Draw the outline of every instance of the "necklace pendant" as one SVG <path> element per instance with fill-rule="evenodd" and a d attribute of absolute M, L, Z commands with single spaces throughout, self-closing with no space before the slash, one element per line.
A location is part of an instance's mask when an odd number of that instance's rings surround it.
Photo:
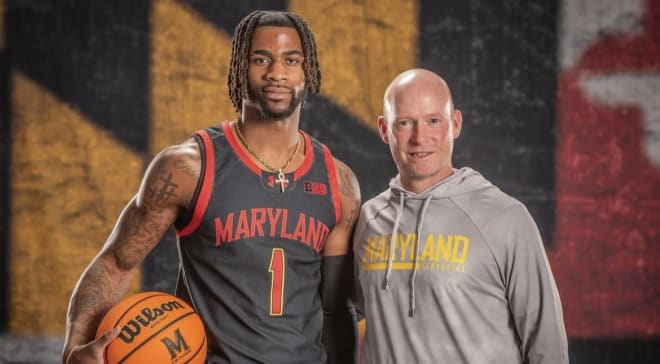
<path fill-rule="evenodd" d="M 281 188 L 281 192 L 283 193 L 285 189 L 285 184 L 288 185 L 289 181 L 286 177 L 282 171 L 282 169 L 279 169 L 278 172 L 277 178 L 275 181 L 275 183 L 279 183 Z"/>

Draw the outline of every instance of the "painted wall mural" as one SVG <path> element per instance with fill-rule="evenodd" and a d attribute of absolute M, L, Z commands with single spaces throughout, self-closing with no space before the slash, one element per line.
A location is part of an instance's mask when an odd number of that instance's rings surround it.
<path fill-rule="evenodd" d="M 307 99 L 300 126 L 325 143 L 356 172 L 365 200 L 381 191 L 396 172 L 388 151 L 377 135 L 376 120 L 382 109 L 382 94 L 389 81 L 405 68 L 424 67 L 442 74 L 452 87 L 456 106 L 464 112 L 464 131 L 456 145 L 455 164 L 473 166 L 506 192 L 525 202 L 540 227 L 563 303 L 572 363 L 656 363 L 660 355 L 660 0 L 506 0 L 496 1 L 366 0 L 326 1 L 283 0 L 219 1 L 186 0 L 50 1 L 0 0 L 0 363 L 58 363 L 68 299 L 80 273 L 102 245 L 124 204 L 134 195 L 147 162 L 165 146 L 182 141 L 195 130 L 237 116 L 227 96 L 226 81 L 232 31 L 240 19 L 253 9 L 286 9 L 300 14 L 309 22 L 317 40 L 323 76 L 322 92 Z M 174 234 L 168 234 L 136 273 L 130 290 L 173 290 L 178 267 Z"/>

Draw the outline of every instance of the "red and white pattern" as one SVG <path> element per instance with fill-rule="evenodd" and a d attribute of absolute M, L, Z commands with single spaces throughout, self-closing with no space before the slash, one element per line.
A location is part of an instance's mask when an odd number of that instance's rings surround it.
<path fill-rule="evenodd" d="M 561 3 L 559 38 L 561 67 L 558 83 L 557 174 L 557 196 L 555 245 L 549 256 L 565 309 L 565 321 L 569 337 L 578 338 L 652 337 L 660 335 L 660 316 L 656 314 L 660 303 L 660 209 L 660 0 L 566 0 Z"/>

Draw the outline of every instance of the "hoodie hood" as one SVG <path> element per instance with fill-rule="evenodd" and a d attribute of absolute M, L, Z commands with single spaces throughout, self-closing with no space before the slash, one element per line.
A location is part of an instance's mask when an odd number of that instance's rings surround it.
<path fill-rule="evenodd" d="M 392 193 L 391 203 L 395 206 L 396 212 L 396 216 L 389 244 L 389 253 L 383 285 L 383 289 L 388 289 L 391 275 L 395 242 L 397 236 L 402 213 L 407 200 L 423 200 L 422 206 L 418 213 L 416 228 L 417 238 L 423 236 L 423 228 L 427 210 L 432 200 L 437 199 L 449 198 L 481 189 L 492 187 L 492 184 L 479 173 L 468 167 L 464 167 L 459 169 L 455 169 L 453 174 L 425 190 L 419 193 L 414 193 L 406 190 L 401 184 L 400 175 L 398 175 L 391 180 L 389 186 Z M 415 245 L 413 266 L 409 280 L 410 290 L 410 296 L 409 317 L 413 317 L 415 313 L 415 280 L 418 269 L 419 244 L 418 241 Z"/>
<path fill-rule="evenodd" d="M 405 198 L 422 199 L 426 199 L 430 196 L 432 199 L 449 198 L 462 194 L 474 191 L 479 189 L 491 187 L 493 185 L 478 172 L 468 167 L 464 167 L 459 169 L 455 169 L 453 174 L 425 190 L 418 193 L 414 193 L 406 190 L 401 183 L 399 174 L 390 180 L 389 187 L 393 195 L 406 194 Z"/>

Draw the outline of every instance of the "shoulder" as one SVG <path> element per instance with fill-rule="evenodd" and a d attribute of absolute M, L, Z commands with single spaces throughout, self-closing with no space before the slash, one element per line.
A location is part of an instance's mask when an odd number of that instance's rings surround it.
<path fill-rule="evenodd" d="M 364 232 L 368 225 L 373 224 L 378 218 L 382 216 L 381 214 L 389 208 L 392 196 L 392 192 L 390 189 L 386 189 L 375 197 L 373 197 L 362 204 L 356 226 L 356 237 L 360 235 Z"/>
<path fill-rule="evenodd" d="M 166 169 L 171 172 L 177 174 L 183 174 L 196 179 L 199 177 L 199 171 L 201 163 L 201 156 L 199 144 L 192 138 L 191 138 L 180 144 L 172 145 L 165 148 L 154 158 L 153 163 L 158 167 Z"/>
<path fill-rule="evenodd" d="M 201 159 L 199 146 L 193 137 L 182 143 L 166 147 L 153 158 L 145 173 L 138 197 L 138 203 L 144 200 L 166 204 L 174 203 L 185 207 L 192 196 L 200 176 L 201 164 Z"/>
<path fill-rule="evenodd" d="M 478 175 L 479 180 L 475 181 L 473 176 L 472 184 L 476 183 L 478 186 L 467 190 L 465 193 L 458 194 L 450 198 L 458 207 L 477 224 L 482 224 L 494 221 L 500 221 L 514 216 L 518 216 L 520 212 L 526 211 L 525 206 L 517 199 L 504 192 L 498 187 L 492 184 L 480 175 Z"/>
<path fill-rule="evenodd" d="M 453 200 L 481 233 L 482 237 L 491 248 L 497 251 L 506 247 L 516 249 L 522 246 L 538 245 L 540 237 L 536 223 L 525 205 L 520 201 L 496 188 L 490 188 L 463 196 L 471 198 L 464 200 L 459 199 Z"/>
<path fill-rule="evenodd" d="M 507 235 L 521 229 L 528 229 L 535 224 L 525 205 L 520 201 L 502 190 L 477 172 L 467 168 L 461 170 L 462 174 L 458 176 L 464 178 L 460 181 L 464 192 L 451 197 L 452 203 L 483 233 L 489 236 L 493 233 L 497 236 Z"/>
<path fill-rule="evenodd" d="M 349 194 L 358 199 L 360 199 L 360 192 L 359 183 L 357 178 L 355 174 L 350 167 L 340 160 L 333 157 L 334 162 L 337 175 L 338 182 L 340 186 L 340 189 L 346 189 Z"/>
<path fill-rule="evenodd" d="M 389 204 L 392 197 L 392 190 L 388 188 L 377 195 L 371 198 L 364 203 L 361 208 L 361 215 L 365 217 L 366 219 L 370 219 L 377 215 L 379 211 L 381 211 L 386 208 Z"/>

